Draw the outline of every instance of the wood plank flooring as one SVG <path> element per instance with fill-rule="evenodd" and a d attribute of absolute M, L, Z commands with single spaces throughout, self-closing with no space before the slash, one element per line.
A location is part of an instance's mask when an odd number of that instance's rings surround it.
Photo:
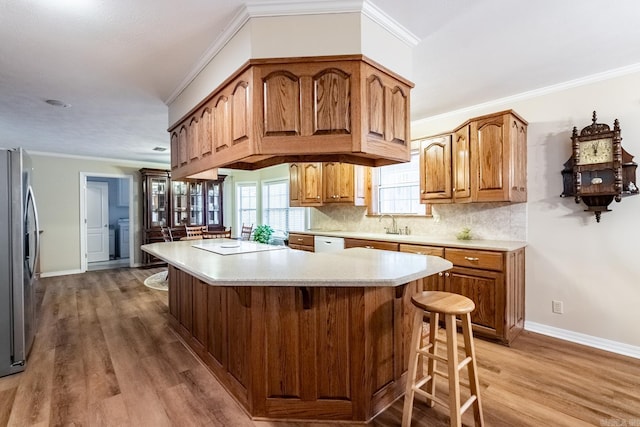
<path fill-rule="evenodd" d="M 182 344 L 167 325 L 167 293 L 146 288 L 142 280 L 161 269 L 133 269 L 123 268 L 75 275 L 42 279 L 38 293 L 41 303 L 36 340 L 25 372 L 0 379 L 0 426 L 201 426 L 316 427 L 333 425 L 329 423 L 267 422 L 251 420 L 208 371 Z M 510 348 L 476 338 L 477 355 L 486 426 L 640 426 L 640 361 L 531 333 L 525 332 Z M 413 426 L 448 426 L 448 417 L 444 408 L 428 408 L 417 400 L 413 417 Z M 370 422 L 375 427 L 399 426 L 402 415 L 402 398 Z M 463 419 L 466 425 L 474 425 L 470 412 Z"/>

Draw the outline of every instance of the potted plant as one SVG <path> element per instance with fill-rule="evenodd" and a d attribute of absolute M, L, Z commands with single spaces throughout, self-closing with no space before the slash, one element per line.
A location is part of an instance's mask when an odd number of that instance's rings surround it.
<path fill-rule="evenodd" d="M 268 244 L 274 231 L 272 227 L 268 225 L 257 225 L 254 230 L 253 239 L 258 242 Z"/>

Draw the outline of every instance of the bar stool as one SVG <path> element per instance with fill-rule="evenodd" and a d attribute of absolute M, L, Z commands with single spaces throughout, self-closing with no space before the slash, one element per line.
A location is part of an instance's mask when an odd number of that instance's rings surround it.
<path fill-rule="evenodd" d="M 471 327 L 470 313 L 475 309 L 475 304 L 467 297 L 447 292 L 425 291 L 410 298 L 415 309 L 412 329 L 412 336 L 403 413 L 402 427 L 410 426 L 415 392 L 425 397 L 429 406 L 433 407 L 435 403 L 449 407 L 450 417 L 450 425 L 460 427 L 462 414 L 473 405 L 475 426 L 484 426 L 474 345 Z M 469 382 L 470 398 L 461 405 L 460 390 L 460 371 L 467 366 Z M 449 397 L 448 402 L 436 396 L 436 376 L 448 377 L 449 389 Z M 464 343 L 464 358 L 459 361 L 456 325 L 456 316 L 460 316 Z M 429 315 L 429 341 L 422 347 L 422 329 L 424 318 Z M 438 337 L 439 314 L 444 316 L 446 331 L 446 340 Z M 423 357 L 427 358 L 427 374 L 422 376 L 423 368 L 419 370 L 421 377 L 417 379 L 418 363 Z M 446 342 L 446 357 L 437 354 L 438 344 Z M 437 371 L 437 362 L 447 363 L 447 372 Z"/>

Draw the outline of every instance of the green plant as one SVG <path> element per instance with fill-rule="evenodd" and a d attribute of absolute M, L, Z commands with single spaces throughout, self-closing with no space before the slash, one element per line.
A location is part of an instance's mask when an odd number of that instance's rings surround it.
<path fill-rule="evenodd" d="M 254 241 L 262 243 L 269 243 L 271 236 L 274 231 L 272 227 L 268 225 L 259 225 L 255 227 L 253 237 Z"/>
<path fill-rule="evenodd" d="M 460 232 L 456 234 L 456 238 L 459 240 L 471 240 L 472 238 L 471 233 L 471 229 L 468 227 L 464 227 Z"/>

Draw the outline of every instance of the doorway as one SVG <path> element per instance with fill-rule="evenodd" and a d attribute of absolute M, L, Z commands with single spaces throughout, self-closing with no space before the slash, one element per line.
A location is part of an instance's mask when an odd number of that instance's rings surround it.
<path fill-rule="evenodd" d="M 81 258 L 81 271 L 88 271 L 113 268 L 134 266 L 133 234 L 135 229 L 135 224 L 133 212 L 133 175 L 121 175 L 81 172 L 80 183 L 80 202 Z"/>

